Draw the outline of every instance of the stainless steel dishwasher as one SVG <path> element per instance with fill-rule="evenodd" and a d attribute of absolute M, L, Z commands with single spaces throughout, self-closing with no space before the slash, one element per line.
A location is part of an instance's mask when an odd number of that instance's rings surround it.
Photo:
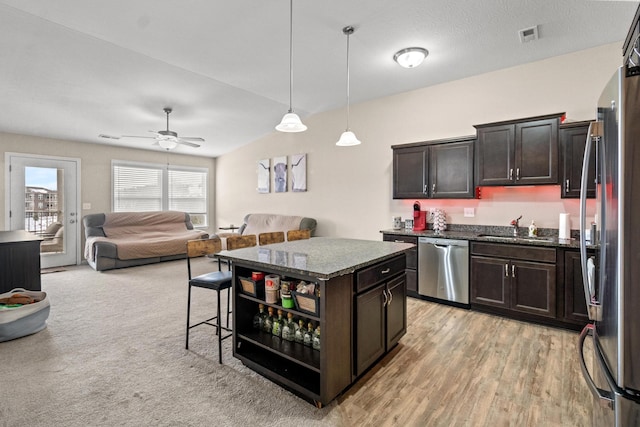
<path fill-rule="evenodd" d="M 465 240 L 454 240 L 450 239 L 419 237 L 418 242 L 418 294 L 436 299 L 453 302 L 462 305 L 469 305 L 469 242 Z"/>

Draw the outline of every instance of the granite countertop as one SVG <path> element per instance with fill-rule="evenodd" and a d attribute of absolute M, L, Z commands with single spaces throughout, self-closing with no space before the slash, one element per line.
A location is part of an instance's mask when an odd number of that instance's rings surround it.
<path fill-rule="evenodd" d="M 276 268 L 280 271 L 308 275 L 324 280 L 343 275 L 392 257 L 413 248 L 414 244 L 390 242 L 322 237 L 253 247 L 219 252 L 218 256 L 223 259 L 248 263 L 254 268 L 267 270 Z"/>
<path fill-rule="evenodd" d="M 439 232 L 433 230 L 417 231 L 402 229 L 397 230 L 393 229 L 381 230 L 380 232 L 386 234 L 393 234 L 406 236 L 423 237 L 428 237 L 486 242 L 505 243 L 523 245 L 578 249 L 580 246 L 577 236 L 570 239 L 559 239 L 556 232 L 554 236 L 552 231 L 547 231 L 538 237 L 533 238 L 527 237 L 527 233 L 521 231 L 518 237 L 511 236 L 508 232 L 505 232 L 504 227 L 478 226 L 474 226 L 467 229 L 463 229 Z M 587 243 L 587 248 L 596 250 L 597 246 Z"/>

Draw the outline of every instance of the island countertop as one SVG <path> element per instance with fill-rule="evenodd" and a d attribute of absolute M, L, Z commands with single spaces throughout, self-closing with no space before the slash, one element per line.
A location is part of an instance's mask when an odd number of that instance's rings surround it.
<path fill-rule="evenodd" d="M 226 250 L 216 254 L 221 258 L 246 263 L 257 269 L 267 269 L 277 268 L 282 271 L 313 276 L 323 280 L 351 273 L 358 269 L 371 265 L 382 260 L 387 259 L 413 248 L 414 244 L 404 243 L 364 240 L 324 237 L 314 237 L 314 238 L 239 249 L 231 251 Z"/>

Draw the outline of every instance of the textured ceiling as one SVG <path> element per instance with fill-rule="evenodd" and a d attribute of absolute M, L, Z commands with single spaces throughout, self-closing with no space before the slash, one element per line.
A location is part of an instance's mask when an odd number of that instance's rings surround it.
<path fill-rule="evenodd" d="M 0 0 L 0 131 L 97 143 L 105 143 L 155 149 L 151 140 L 124 139 L 117 141 L 101 139 L 97 135 L 149 135 L 148 131 L 165 129 L 164 106 L 173 107 L 169 128 L 183 136 L 199 136 L 206 139 L 201 148 L 177 147 L 177 152 L 215 157 L 272 132 L 289 105 L 289 0 L 134 0 Z M 351 38 L 351 103 L 355 103 L 623 40 L 638 6 L 638 1 L 554 0 L 403 0 L 295 0 L 293 17 L 294 109 L 301 117 L 346 106 L 346 39 L 341 29 L 348 24 L 357 27 Z M 422 66 L 405 70 L 391 60 L 397 50 L 411 46 L 426 47 L 431 53 Z M 518 30 L 538 24 L 540 40 L 521 45 Z"/>

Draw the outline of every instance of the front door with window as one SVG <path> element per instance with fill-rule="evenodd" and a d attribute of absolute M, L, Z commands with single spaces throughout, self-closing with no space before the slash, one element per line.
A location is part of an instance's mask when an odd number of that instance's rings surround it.
<path fill-rule="evenodd" d="M 78 179 L 79 159 L 67 159 L 52 157 L 43 157 L 12 153 L 7 153 L 5 161 L 9 176 L 10 191 L 7 216 L 9 230 L 25 230 L 43 237 L 41 245 L 41 266 L 45 268 L 76 264 L 79 260 L 78 241 L 79 222 L 78 199 Z"/>

